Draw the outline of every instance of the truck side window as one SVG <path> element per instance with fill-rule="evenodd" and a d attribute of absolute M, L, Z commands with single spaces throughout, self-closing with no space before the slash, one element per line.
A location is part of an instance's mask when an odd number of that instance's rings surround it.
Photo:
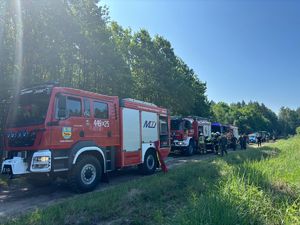
<path fill-rule="evenodd" d="M 101 119 L 108 119 L 108 104 L 99 102 L 94 102 L 94 118 Z"/>
<path fill-rule="evenodd" d="M 82 114 L 81 99 L 77 98 L 69 97 L 67 99 L 67 106 L 68 116 L 71 117 L 80 117 Z"/>
<path fill-rule="evenodd" d="M 169 134 L 168 119 L 169 118 L 165 117 L 160 116 L 159 118 L 160 124 L 160 146 L 163 147 L 168 147 L 169 145 Z"/>
<path fill-rule="evenodd" d="M 88 99 L 84 99 L 84 117 L 88 117 L 86 118 L 90 117 L 91 113 L 90 104 L 90 100 Z"/>

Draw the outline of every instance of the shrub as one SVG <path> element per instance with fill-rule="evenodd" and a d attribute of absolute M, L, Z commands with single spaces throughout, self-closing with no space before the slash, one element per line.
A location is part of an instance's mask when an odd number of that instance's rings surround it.
<path fill-rule="evenodd" d="M 300 126 L 296 128 L 296 134 L 299 135 L 300 135 Z"/>

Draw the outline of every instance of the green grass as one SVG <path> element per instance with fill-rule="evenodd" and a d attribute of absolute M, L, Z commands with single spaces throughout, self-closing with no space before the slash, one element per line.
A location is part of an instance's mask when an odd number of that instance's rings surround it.
<path fill-rule="evenodd" d="M 47 208 L 38 210 L 14 220 L 10 220 L 7 224 L 133 224 L 176 224 L 180 225 L 209 224 L 215 225 L 250 224 L 300 224 L 300 138 L 296 137 L 285 141 L 280 141 L 275 144 L 270 144 L 260 149 L 254 149 L 235 153 L 223 158 L 210 159 L 196 163 L 178 167 L 165 174 L 161 173 L 123 184 L 109 190 L 79 195 L 73 198 Z"/>
<path fill-rule="evenodd" d="M 1 176 L 0 177 L 0 187 L 7 187 L 8 182 L 8 178 Z M 1 171 L 1 167 L 0 169 Z"/>

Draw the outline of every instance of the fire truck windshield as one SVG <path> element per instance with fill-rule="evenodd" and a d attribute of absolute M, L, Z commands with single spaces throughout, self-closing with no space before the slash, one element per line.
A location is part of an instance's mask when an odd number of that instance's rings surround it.
<path fill-rule="evenodd" d="M 31 90 L 22 93 L 15 98 L 11 106 L 11 107 L 7 123 L 8 128 L 17 127 L 21 127 L 33 125 L 37 125 L 42 124 L 45 120 L 48 108 L 50 98 L 50 94 L 48 90 L 47 91 L 41 90 Z"/>
<path fill-rule="evenodd" d="M 182 129 L 182 124 L 181 126 L 182 122 L 183 121 L 179 120 L 175 119 L 177 120 L 171 120 L 171 130 L 178 130 Z"/>

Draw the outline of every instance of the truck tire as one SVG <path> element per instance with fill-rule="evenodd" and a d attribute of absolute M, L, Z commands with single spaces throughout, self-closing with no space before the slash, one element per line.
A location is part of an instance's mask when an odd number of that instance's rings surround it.
<path fill-rule="evenodd" d="M 151 149 L 146 152 L 144 160 L 144 163 L 140 164 L 139 167 L 140 172 L 144 175 L 150 175 L 154 173 L 155 172 L 158 165 L 158 162 L 155 150 L 154 150 Z"/>
<path fill-rule="evenodd" d="M 93 156 L 89 155 L 85 155 L 85 156 L 80 157 L 72 169 L 69 175 L 68 180 L 70 186 L 73 191 L 78 193 L 82 193 L 92 191 L 98 184 L 101 179 L 102 175 L 102 168 L 101 164 L 98 159 Z"/>
<path fill-rule="evenodd" d="M 194 145 L 190 140 L 190 142 L 185 152 L 186 155 L 188 156 L 192 156 L 194 153 Z"/>

